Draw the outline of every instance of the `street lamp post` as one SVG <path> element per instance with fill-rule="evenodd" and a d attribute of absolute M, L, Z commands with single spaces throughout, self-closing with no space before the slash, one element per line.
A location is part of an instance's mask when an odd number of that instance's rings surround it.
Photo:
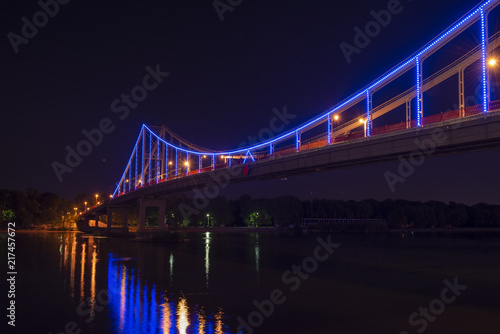
<path fill-rule="evenodd" d="M 365 119 L 360 119 L 359 122 L 363 124 L 364 132 L 364 137 L 366 137 L 367 133 L 366 134 L 367 130 L 367 120 Z"/>
<path fill-rule="evenodd" d="M 207 226 L 209 226 L 210 222 L 210 216 L 207 212 Z"/>
<path fill-rule="evenodd" d="M 487 76 L 487 105 L 488 103 L 487 108 L 488 112 L 490 109 L 489 103 L 491 98 L 491 88 L 490 83 L 492 82 L 490 78 L 491 72 L 492 71 L 490 71 Z M 496 66 L 497 64 L 497 60 L 494 58 L 490 58 L 488 61 L 489 68 L 492 68 Z"/>
<path fill-rule="evenodd" d="M 87 201 L 84 202 L 85 207 L 84 211 L 87 211 Z"/>
<path fill-rule="evenodd" d="M 98 203 L 98 201 L 97 200 L 99 196 L 98 194 L 95 194 L 96 202 L 96 206 Z"/>

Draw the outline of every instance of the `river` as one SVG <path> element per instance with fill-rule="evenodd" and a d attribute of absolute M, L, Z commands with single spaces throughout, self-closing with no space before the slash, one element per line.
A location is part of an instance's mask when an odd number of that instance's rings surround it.
<path fill-rule="evenodd" d="M 488 233 L 456 234 L 421 233 L 340 234 L 238 233 L 205 232 L 182 233 L 180 242 L 156 242 L 145 240 L 85 236 L 76 233 L 36 232 L 16 235 L 16 333 L 248 333 L 411 333 L 500 333 L 500 235 Z M 2 264 L 7 258 L 6 238 L 2 237 Z"/>

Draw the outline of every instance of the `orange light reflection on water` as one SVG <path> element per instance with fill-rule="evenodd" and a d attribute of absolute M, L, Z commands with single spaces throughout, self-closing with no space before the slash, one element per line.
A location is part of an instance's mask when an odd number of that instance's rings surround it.
<path fill-rule="evenodd" d="M 177 306 L 177 313 L 178 319 L 177 324 L 177 328 L 180 334 L 186 334 L 187 327 L 190 325 L 189 318 L 189 313 L 186 299 L 184 298 L 185 297 L 181 298 Z"/>

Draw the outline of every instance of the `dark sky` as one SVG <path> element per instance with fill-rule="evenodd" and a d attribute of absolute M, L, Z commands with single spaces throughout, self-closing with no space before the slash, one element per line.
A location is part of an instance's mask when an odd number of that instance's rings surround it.
<path fill-rule="evenodd" d="M 142 124 L 165 125 L 189 141 L 214 149 L 231 149 L 269 125 L 274 108 L 296 115 L 286 127 L 290 129 L 324 111 L 372 81 L 421 47 L 478 3 L 470 0 L 403 0 L 400 4 L 401 11 L 348 63 L 339 46 L 343 42 L 353 44 L 355 26 L 363 28 L 374 19 L 369 12 L 386 9 L 391 0 L 320 1 L 293 0 L 277 1 L 232 0 L 234 10 L 225 12 L 222 22 L 211 1 L 71 1 L 58 7 L 58 11 L 38 32 L 19 45 L 17 54 L 9 39 L 9 32 L 22 36 L 23 16 L 33 23 L 33 15 L 41 21 L 40 6 L 35 0 L 6 0 L 1 3 L 1 55 L 2 94 L 0 99 L 1 153 L 0 188 L 16 189 L 35 188 L 71 198 L 78 193 L 110 192 L 121 175 Z M 287 180 L 233 186 L 223 193 L 231 198 L 247 192 L 256 197 L 292 194 L 305 198 L 314 197 L 339 198 L 343 192 L 346 199 L 385 198 L 500 203 L 498 172 L 500 165 L 500 150 L 430 159 L 392 193 L 384 179 L 384 170 L 397 170 L 397 164 L 377 165 L 291 178 Z M 114 127 L 81 163 L 59 181 L 51 165 L 55 161 L 64 163 L 67 145 L 73 148 L 84 138 L 82 131 L 96 129 L 104 118 L 110 118 Z M 142 83 L 148 67 L 170 73 L 126 116 L 112 111 L 112 102 Z M 473 42 L 461 42 L 465 49 Z"/>

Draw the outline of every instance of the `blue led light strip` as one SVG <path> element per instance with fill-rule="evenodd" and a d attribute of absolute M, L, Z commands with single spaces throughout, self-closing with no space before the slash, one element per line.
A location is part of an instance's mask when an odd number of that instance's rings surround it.
<path fill-rule="evenodd" d="M 417 116 L 417 126 L 421 126 L 421 115 L 422 105 L 421 86 L 421 80 L 420 73 L 421 67 L 419 57 L 416 57 L 416 96 Z"/>
<path fill-rule="evenodd" d="M 134 186 L 134 190 L 137 189 L 137 184 L 138 180 L 137 180 L 138 162 L 138 149 L 137 144 L 136 142 L 135 151 L 135 171 Z"/>
<path fill-rule="evenodd" d="M 165 175 L 165 179 L 169 178 L 168 177 L 168 147 L 165 143 L 164 145 L 165 152 L 164 159 L 164 163 Z"/>
<path fill-rule="evenodd" d="M 178 149 L 176 149 L 175 152 L 175 176 L 178 176 Z"/>
<path fill-rule="evenodd" d="M 189 154 L 190 153 L 186 152 L 186 177 L 189 173 Z"/>
<path fill-rule="evenodd" d="M 143 133 L 141 127 L 141 130 L 135 144 L 134 149 L 129 159 L 128 165 L 132 164 L 131 163 L 131 159 L 132 159 L 134 155 L 134 150 L 136 155 L 138 153 L 136 153 L 138 149 L 138 144 L 140 141 L 141 137 Z M 112 197 L 114 197 L 118 192 L 119 194 L 120 185 L 124 180 L 124 178 L 126 174 L 126 169 L 122 175 L 120 183 L 118 183 L 117 188 L 116 186 L 114 193 L 113 191 Z"/>
<path fill-rule="evenodd" d="M 488 82 L 487 81 L 486 58 L 486 33 L 485 31 L 487 28 L 485 24 L 485 15 L 484 10 L 485 9 L 481 8 L 481 32 L 482 54 L 482 75 L 483 97 L 483 112 L 487 112 L 488 110 L 488 105 L 487 86 Z"/>
<path fill-rule="evenodd" d="M 295 132 L 296 136 L 296 151 L 298 152 L 300 150 L 299 139 L 299 132 L 297 131 Z"/>
<path fill-rule="evenodd" d="M 368 90 L 366 90 L 366 105 L 367 103 L 366 110 L 366 118 L 367 116 L 366 123 L 366 136 L 370 136 L 371 134 L 371 98 L 370 91 Z"/>
<path fill-rule="evenodd" d="M 248 156 L 250 156 L 252 160 L 252 161 L 256 161 L 255 160 L 253 156 L 249 150 L 247 150 L 243 163 L 244 164 L 246 163 Z"/>
<path fill-rule="evenodd" d="M 130 193 L 131 187 L 131 173 L 132 167 L 130 164 L 129 170 L 128 185 L 128 190 Z"/>
<path fill-rule="evenodd" d="M 160 146 L 161 144 L 159 140 L 157 140 L 156 158 L 156 183 L 158 183 L 160 174 Z"/>
<path fill-rule="evenodd" d="M 329 113 L 327 116 L 327 143 L 330 144 L 331 144 L 331 116 Z"/>
<path fill-rule="evenodd" d="M 273 143 L 271 143 L 269 144 L 269 148 L 270 156 L 274 155 L 273 154 Z"/>
<path fill-rule="evenodd" d="M 198 165 L 199 169 L 198 167 L 198 173 L 202 172 L 201 171 L 201 155 L 198 155 L 199 159 L 198 160 Z"/>
<path fill-rule="evenodd" d="M 149 153 L 148 170 L 148 185 L 150 184 L 151 180 L 151 174 L 152 156 L 152 134 L 150 131 L 149 136 Z"/>
<path fill-rule="evenodd" d="M 144 173 L 145 155 L 145 135 L 144 126 L 143 124 L 143 128 L 142 145 L 142 157 L 141 174 L 141 187 L 144 186 Z"/>

